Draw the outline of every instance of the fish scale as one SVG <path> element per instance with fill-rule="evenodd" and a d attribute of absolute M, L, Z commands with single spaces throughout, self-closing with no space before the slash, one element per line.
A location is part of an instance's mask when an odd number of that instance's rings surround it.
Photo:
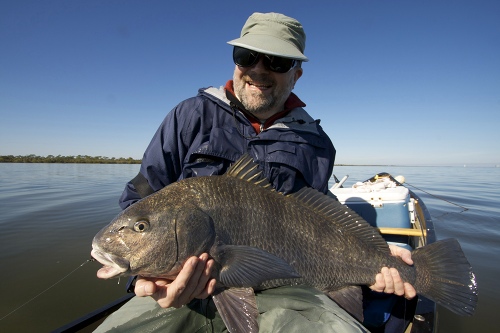
<path fill-rule="evenodd" d="M 376 251 L 382 251 L 372 245 L 357 238 L 349 230 L 339 233 L 337 223 L 332 223 L 324 217 L 320 217 L 311 209 L 297 200 L 292 196 L 287 198 L 276 192 L 264 190 L 255 191 L 253 197 L 248 197 L 245 201 L 249 208 L 241 208 L 228 202 L 215 205 L 217 212 L 211 213 L 218 225 L 231 233 L 241 237 L 232 239 L 232 244 L 255 246 L 274 254 L 288 262 L 292 262 L 293 258 L 313 258 L 313 260 L 296 260 L 293 266 L 301 276 L 308 272 L 306 281 L 311 284 L 339 288 L 350 281 L 354 284 L 365 284 L 374 283 L 373 279 L 382 266 L 374 259 L 367 264 L 365 259 L 362 264 L 358 254 Z M 240 187 L 241 191 L 238 195 L 243 196 L 254 188 L 253 184 L 239 184 L 239 179 L 226 179 L 224 183 L 229 188 Z M 384 242 L 383 264 L 395 267 L 405 265 L 396 258 L 387 257 L 388 247 Z M 352 277 L 339 279 L 341 268 L 346 257 Z M 250 221 L 261 221 L 267 219 L 269 223 L 264 224 L 258 224 L 259 228 L 250 228 L 246 233 L 244 226 L 256 226 Z M 353 269 L 355 261 L 360 263 L 357 269 Z M 207 183 L 219 179 L 206 178 Z M 232 221 L 248 220 L 247 224 Z M 344 215 L 344 207 L 340 207 L 341 211 L 340 216 Z M 240 201 L 233 196 L 235 204 Z M 259 235 L 250 239 L 250 234 Z M 256 214 L 248 214 L 251 210 Z M 350 220 L 354 213 L 351 212 Z M 269 210 L 269 206 L 274 208 Z"/>

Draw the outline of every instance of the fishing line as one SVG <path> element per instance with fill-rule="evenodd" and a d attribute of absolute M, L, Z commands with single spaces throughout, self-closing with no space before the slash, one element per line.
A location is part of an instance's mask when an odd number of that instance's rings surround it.
<path fill-rule="evenodd" d="M 458 213 L 462 213 L 469 210 L 469 209 L 463 206 L 452 202 L 448 200 L 435 195 L 428 192 L 413 185 L 406 182 L 405 183 L 405 184 L 410 186 L 431 196 L 437 199 L 444 201 L 448 203 L 459 207 L 462 208 L 462 211 Z"/>
<path fill-rule="evenodd" d="M 73 270 L 69 273 L 41 292 L 13 310 L 12 311 L 1 318 L 0 317 L 0 321 L 4 319 L 20 309 L 30 303 L 43 294 L 61 282 L 76 271 L 87 263 L 89 262 L 96 261 L 94 260 L 96 259 L 92 258 L 87 260 Z"/>

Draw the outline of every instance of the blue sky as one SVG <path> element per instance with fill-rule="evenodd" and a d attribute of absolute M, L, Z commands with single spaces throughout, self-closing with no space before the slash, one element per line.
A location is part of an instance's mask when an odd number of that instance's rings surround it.
<path fill-rule="evenodd" d="M 306 56 L 311 60 L 303 65 L 304 73 L 293 91 L 307 104 L 306 108 L 313 117 L 318 118 L 337 148 L 337 163 L 415 165 L 500 164 L 500 1 L 472 0 L 372 1 L 364 0 L 299 1 L 210 1 L 46 0 L 0 1 L 0 155 L 83 155 L 140 158 L 149 141 L 165 115 L 180 101 L 196 94 L 199 87 L 223 85 L 232 75 L 231 47 L 226 42 L 237 37 L 247 17 L 254 12 L 280 12 L 298 19 L 304 26 L 307 36 Z"/>

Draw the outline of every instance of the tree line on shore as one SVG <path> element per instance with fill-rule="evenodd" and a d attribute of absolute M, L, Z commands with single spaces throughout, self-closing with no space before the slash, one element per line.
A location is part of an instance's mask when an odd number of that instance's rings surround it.
<path fill-rule="evenodd" d="M 132 157 L 124 158 L 120 157 L 120 158 L 100 156 L 76 155 L 78 156 L 67 156 L 57 155 L 39 156 L 32 154 L 23 156 L 6 155 L 0 156 L 0 163 L 83 163 L 106 164 L 140 164 L 142 160 L 133 159 Z"/>

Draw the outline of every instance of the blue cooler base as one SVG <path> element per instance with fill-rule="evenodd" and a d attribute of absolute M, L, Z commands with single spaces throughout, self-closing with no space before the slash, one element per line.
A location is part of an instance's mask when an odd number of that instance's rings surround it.
<path fill-rule="evenodd" d="M 378 227 L 403 228 L 411 228 L 411 224 L 408 206 L 410 198 L 408 189 L 402 186 L 392 188 L 388 188 L 373 192 L 360 192 L 356 189 L 352 188 L 338 188 L 331 191 L 338 199 L 342 203 L 346 205 L 367 221 L 371 226 Z M 384 237 L 388 242 L 401 243 L 404 245 L 408 244 L 408 236 L 386 235 Z"/>
<path fill-rule="evenodd" d="M 408 207 L 410 198 L 408 189 L 401 186 L 393 188 L 388 188 L 377 191 L 369 192 L 361 192 L 354 188 L 338 188 L 331 191 L 338 199 L 342 203 L 346 205 L 354 211 L 374 227 L 405 228 L 411 228 L 410 214 Z M 391 294 L 379 293 L 372 291 L 367 287 L 363 287 L 364 326 L 374 333 L 387 333 L 402 332 L 408 324 L 409 319 L 405 317 L 405 313 L 399 314 L 400 309 L 407 309 L 410 304 L 416 304 L 416 301 L 410 303 L 403 298 Z M 384 239 L 389 243 L 411 250 L 408 236 L 392 235 L 383 235 Z"/>

